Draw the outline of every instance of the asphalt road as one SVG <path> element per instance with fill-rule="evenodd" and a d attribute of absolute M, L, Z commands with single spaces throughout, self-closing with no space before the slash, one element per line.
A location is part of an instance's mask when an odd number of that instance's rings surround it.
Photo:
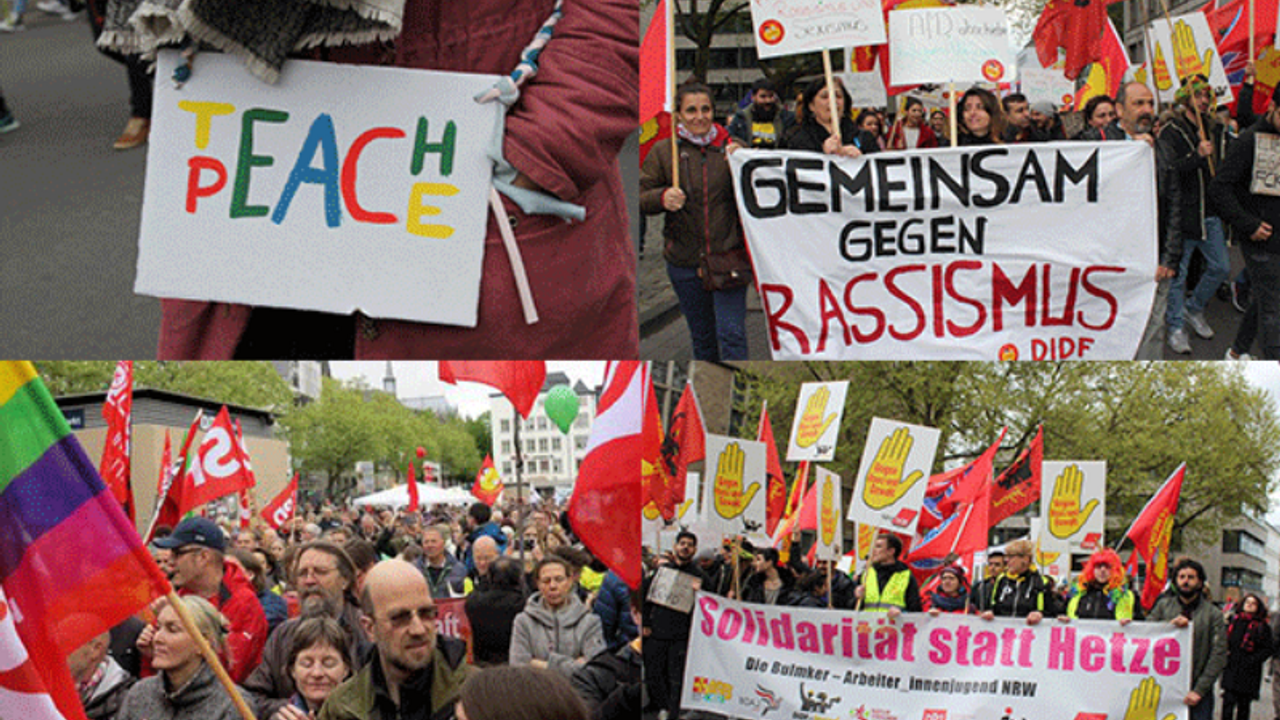
<path fill-rule="evenodd" d="M 95 51 L 86 19 L 68 22 L 36 10 L 32 1 L 27 17 L 28 31 L 0 36 L 0 88 L 22 127 L 0 137 L 0 357 L 44 359 L 85 358 L 151 358 L 155 353 L 160 317 L 158 300 L 133 294 L 147 148 L 116 152 L 111 146 L 129 117 L 128 90 L 124 67 Z M 630 207 L 635 207 L 638 178 L 637 141 L 633 134 L 620 157 Z M 632 237 L 638 237 L 638 218 L 632 217 Z"/>

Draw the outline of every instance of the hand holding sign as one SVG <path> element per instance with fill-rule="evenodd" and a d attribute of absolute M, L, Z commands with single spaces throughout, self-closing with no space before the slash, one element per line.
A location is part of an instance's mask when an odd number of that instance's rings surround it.
<path fill-rule="evenodd" d="M 743 484 L 744 468 L 744 452 L 736 443 L 730 443 L 720 455 L 717 465 L 714 487 L 714 505 L 717 514 L 726 519 L 732 519 L 743 514 L 756 493 L 760 490 L 760 483 L 756 482 L 744 490 Z"/>
<path fill-rule="evenodd" d="M 1098 504 L 1098 499 L 1091 500 L 1082 509 L 1080 505 L 1084 476 L 1077 465 L 1069 465 L 1055 481 L 1050 507 L 1049 530 L 1053 536 L 1062 539 L 1069 538 L 1082 527 Z"/>
<path fill-rule="evenodd" d="M 1146 677 L 1131 693 L 1129 705 L 1123 720 L 1156 720 L 1156 714 L 1161 694 L 1161 688 L 1154 678 Z M 1171 712 L 1163 720 L 1173 720 L 1176 716 Z"/>
<path fill-rule="evenodd" d="M 1193 30 L 1186 22 L 1180 19 L 1175 24 L 1172 38 L 1175 66 L 1179 79 L 1186 78 L 1196 74 L 1208 75 L 1214 50 L 1212 47 L 1206 50 L 1202 59 L 1199 53 Z"/>
<path fill-rule="evenodd" d="M 799 447 L 805 448 L 812 447 L 825 433 L 838 414 L 833 412 L 823 419 L 830 396 L 830 391 L 823 385 L 817 389 L 809 398 L 802 416 L 796 438 L 796 442 Z"/>
<path fill-rule="evenodd" d="M 904 480 L 902 475 L 914 441 L 907 428 L 899 427 L 882 442 L 864 483 L 863 499 L 866 505 L 877 510 L 891 505 L 903 497 L 915 483 L 923 477 L 923 472 L 917 470 Z"/>

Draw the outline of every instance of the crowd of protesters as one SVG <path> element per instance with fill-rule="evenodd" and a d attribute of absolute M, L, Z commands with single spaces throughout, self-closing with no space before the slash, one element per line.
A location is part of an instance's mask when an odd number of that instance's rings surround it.
<path fill-rule="evenodd" d="M 1266 601 L 1257 593 L 1234 594 L 1223 606 L 1213 602 L 1204 567 L 1192 558 L 1179 558 L 1169 566 L 1169 584 L 1145 616 L 1119 555 L 1108 548 L 1093 553 L 1072 577 L 1051 578 L 1034 564 L 1034 545 L 1024 538 L 990 550 L 977 578 L 959 564 L 951 564 L 929 577 L 922 588 L 906 561 L 901 538 L 887 533 L 876 536 L 867 559 L 870 568 L 856 573 L 835 569 L 796 548 L 784 561 L 778 549 L 725 539 L 720 547 L 699 547 L 699 536 L 682 530 L 670 550 L 658 555 L 646 551 L 645 593 L 662 567 L 691 575 L 694 588 L 751 603 L 820 608 L 838 612 L 884 612 L 897 618 L 901 613 L 967 613 L 990 621 L 997 617 L 1020 618 L 1029 625 L 1083 619 L 1116 621 L 1121 627 L 1135 621 L 1167 622 L 1179 627 L 1193 624 L 1191 688 L 1183 699 L 1193 720 L 1212 720 L 1216 687 L 1222 700 L 1222 720 L 1249 720 L 1251 703 L 1259 698 L 1264 663 L 1280 652 L 1280 617 L 1268 613 Z M 651 701 L 660 718 L 678 718 L 692 615 L 653 601 L 645 605 L 643 619 L 645 677 Z M 1273 661 L 1274 686 L 1280 686 L 1280 659 Z M 1280 692 L 1273 693 L 1280 716 Z"/>
<path fill-rule="evenodd" d="M 317 506 L 275 530 L 269 527 L 240 529 L 233 520 L 190 516 L 173 528 L 159 528 L 149 546 L 158 565 L 169 577 L 201 637 L 214 651 L 251 713 L 260 720 L 377 719 L 574 720 L 639 717 L 642 694 L 639 637 L 640 595 L 581 547 L 554 502 L 496 509 L 479 502 L 463 508 L 441 506 L 419 512 Z M 242 716 L 175 608 L 165 599 L 70 654 L 67 662 L 91 720 L 231 720 Z M 457 631 L 460 622 L 442 622 L 441 603 L 464 615 L 471 634 Z"/>
<path fill-rule="evenodd" d="M 1253 113 L 1255 67 L 1249 63 L 1235 113 L 1217 103 L 1204 76 L 1185 77 L 1174 102 L 1159 109 L 1150 88 L 1139 82 L 1123 82 L 1116 96 L 1093 96 L 1068 124 L 1052 103 L 1030 101 L 1018 92 L 1003 96 L 977 85 L 965 91 L 956 104 L 954 140 L 961 147 L 1061 141 L 1142 141 L 1155 148 L 1159 243 L 1156 296 L 1136 360 L 1162 359 L 1164 345 L 1177 354 L 1192 354 L 1192 336 L 1210 340 L 1216 333 L 1204 316 L 1205 306 L 1216 296 L 1242 313 L 1227 359 L 1250 360 L 1254 352 L 1268 359 L 1280 359 L 1280 281 L 1272 257 L 1280 253 L 1280 237 L 1272 234 L 1280 209 L 1270 192 L 1250 188 L 1257 134 L 1280 135 L 1274 101 L 1260 117 Z M 877 108 L 854 108 L 847 90 L 836 77 L 834 105 L 823 77 L 803 86 L 792 111 L 787 109 L 777 88 L 768 80 L 757 81 L 745 106 L 733 114 L 726 127 L 714 122 L 711 89 L 695 83 L 676 90 L 675 136 L 684 173 L 678 185 L 672 182 L 670 140 L 660 141 L 646 157 L 641 173 L 641 212 L 664 215 L 664 256 L 690 331 L 696 359 L 745 359 L 745 287 L 752 277 L 725 157 L 740 148 L 798 150 L 853 158 L 886 150 L 933 149 L 952 145 L 951 119 L 941 108 L 928 115 L 920 98 L 906 97 L 896 118 Z M 715 266 L 733 253 L 741 254 L 740 284 L 726 289 L 713 284 Z M 1231 279 L 1228 244 L 1239 246 L 1246 269 Z M 687 106 L 680 98 L 698 99 Z"/>

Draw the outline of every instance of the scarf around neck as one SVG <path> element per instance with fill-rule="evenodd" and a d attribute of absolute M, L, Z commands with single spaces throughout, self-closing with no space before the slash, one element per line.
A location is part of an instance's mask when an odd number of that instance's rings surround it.
<path fill-rule="evenodd" d="M 718 133 L 715 125 L 706 133 L 701 135 L 695 135 L 682 125 L 677 125 L 677 133 L 679 137 L 691 143 L 700 147 L 705 147 L 712 144 L 716 140 Z"/>

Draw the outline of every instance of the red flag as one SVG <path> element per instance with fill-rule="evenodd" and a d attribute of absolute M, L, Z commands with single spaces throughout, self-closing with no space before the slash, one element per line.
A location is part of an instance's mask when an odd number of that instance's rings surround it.
<path fill-rule="evenodd" d="M 954 554 L 960 555 L 987 549 L 988 543 L 990 497 L 993 477 L 993 461 L 1004 435 L 1003 429 L 999 438 L 975 460 L 962 468 L 948 496 L 937 505 L 942 514 L 941 523 L 922 533 L 919 528 L 907 562 L 917 571 L 930 572 L 943 568 L 945 557 Z"/>
<path fill-rule="evenodd" d="M 242 488 L 239 492 L 239 510 L 240 520 L 239 527 L 246 530 L 250 527 L 252 515 L 250 494 L 247 488 Z M 245 445 L 241 423 L 236 419 L 234 423 L 238 446 L 245 469 L 250 478 L 251 486 L 256 486 L 256 477 L 253 472 Z"/>
<path fill-rule="evenodd" d="M 672 507 L 677 507 L 685 500 L 687 493 L 687 470 L 689 465 L 705 459 L 705 431 L 696 396 L 692 384 L 687 383 L 673 414 L 661 447 L 661 458 L 668 480 Z"/>
<path fill-rule="evenodd" d="M 290 483 L 259 513 L 271 528 L 278 530 L 294 517 L 296 505 L 296 497 L 299 480 L 299 476 L 296 472 Z"/>
<path fill-rule="evenodd" d="M 487 455 L 478 472 L 471 489 L 472 495 L 485 504 L 491 506 L 495 503 L 504 490 L 504 485 L 494 465 L 491 455 Z"/>
<path fill-rule="evenodd" d="M 1180 465 L 1148 502 L 1124 535 L 1135 544 L 1135 551 L 1147 564 L 1147 575 L 1141 598 L 1143 608 L 1150 609 L 1166 585 L 1168 549 L 1185 473 L 1185 463 Z"/>
<path fill-rule="evenodd" d="M 668 32 L 672 9 L 666 0 L 660 0 L 640 46 L 640 65 L 641 71 L 640 82 L 639 121 L 642 125 L 663 110 L 670 111 L 672 81 L 674 69 L 669 66 Z"/>
<path fill-rule="evenodd" d="M 611 361 L 606 369 L 603 390 L 597 405 L 597 415 L 567 510 L 572 529 L 588 549 L 633 588 L 639 587 L 641 578 L 641 531 L 640 520 L 641 494 L 640 471 L 642 455 L 642 428 L 647 396 L 646 387 L 650 384 L 648 364 L 637 361 Z M 620 508 L 632 510 L 619 513 Z"/>
<path fill-rule="evenodd" d="M 409 512 L 417 512 L 419 509 L 419 491 L 415 477 L 414 465 L 412 461 L 408 467 L 407 480 L 408 496 L 409 500 L 408 509 Z"/>
<path fill-rule="evenodd" d="M 1041 66 L 1050 67 L 1057 63 L 1059 47 L 1066 50 L 1064 73 L 1068 79 L 1075 79 L 1083 67 L 1103 55 L 1103 41 L 1108 20 L 1105 0 L 1049 0 L 1044 9 L 1033 32 L 1033 37 Z"/>
<path fill-rule="evenodd" d="M 1075 93 L 1075 110 L 1082 110 L 1090 98 L 1104 94 L 1114 98 L 1126 73 L 1130 66 L 1128 55 L 1113 24 L 1108 19 L 1105 25 L 1100 54 L 1091 65 L 1084 83 Z"/>
<path fill-rule="evenodd" d="M 1043 428 L 1039 427 L 1035 436 L 1028 447 L 1018 457 L 996 480 L 991 492 L 989 525 L 993 526 L 1028 506 L 1041 497 L 1041 468 L 1043 460 Z"/>
<path fill-rule="evenodd" d="M 639 161 L 642 166 L 645 158 L 656 143 L 672 136 L 672 121 L 670 112 L 663 110 L 641 124 L 640 137 Z"/>
<path fill-rule="evenodd" d="M 191 448 L 203 416 L 203 411 L 198 411 L 187 433 L 175 464 L 162 464 L 160 486 L 158 491 L 155 511 L 149 527 L 146 542 L 150 543 L 154 535 L 155 528 L 163 524 L 171 528 L 176 526 L 186 512 L 193 507 L 184 502 L 183 494 L 184 480 L 194 458 Z M 166 444 L 166 454 L 162 461 L 167 460 L 168 444 Z"/>
<path fill-rule="evenodd" d="M 179 509 L 183 512 L 253 486 L 253 479 L 244 462 L 244 455 L 232 426 L 228 409 L 224 404 L 209 429 L 205 433 L 200 444 L 196 461 L 182 479 L 181 495 L 184 507 Z"/>
<path fill-rule="evenodd" d="M 482 383 L 496 388 L 510 400 L 522 417 L 528 417 L 545 382 L 546 376 L 546 365 L 544 361 L 439 361 L 439 380 L 453 385 L 460 380 Z"/>
<path fill-rule="evenodd" d="M 31 363 L 0 363 L 0 413 L 4 418 L 0 437 L 0 541 L 0 714 L 7 718 L 86 718 L 65 660 L 69 654 L 93 638 L 109 630 L 171 588 L 70 428 Z"/>
<path fill-rule="evenodd" d="M 809 467 L 809 461 L 801 461 L 788 498 L 782 521 L 779 524 L 772 535 L 772 546 L 780 549 L 786 546 L 789 541 L 793 530 L 797 527 L 799 520 L 799 514 L 805 495 L 805 486 L 807 482 Z"/>
<path fill-rule="evenodd" d="M 640 465 L 641 479 L 641 505 L 646 506 L 652 501 L 665 521 L 670 522 L 675 516 L 675 507 L 684 500 L 683 494 L 677 499 L 672 496 L 671 481 L 662 454 L 664 436 L 661 425 L 660 413 L 654 389 L 651 382 L 646 390 L 645 413 L 641 432 L 642 454 Z"/>
<path fill-rule="evenodd" d="M 131 522 L 135 521 L 135 515 L 131 485 L 131 419 L 133 384 L 133 362 L 125 360 L 118 363 L 102 411 L 102 415 L 107 424 L 107 433 L 100 464 L 100 473 L 105 484 L 123 508 Z"/>
<path fill-rule="evenodd" d="M 1242 87 L 1245 66 L 1248 62 L 1249 32 L 1249 0 L 1232 0 L 1217 7 L 1215 0 L 1211 0 L 1202 9 L 1214 38 L 1228 80 L 1237 98 Z M 1272 46 L 1275 36 L 1277 13 L 1277 4 L 1264 2 L 1255 4 L 1255 23 L 1254 27 L 1255 51 L 1261 55 L 1262 51 Z M 1264 113 L 1273 87 L 1265 82 L 1263 68 L 1259 67 L 1254 89 L 1254 111 L 1256 115 Z"/>
<path fill-rule="evenodd" d="M 774 435 L 767 413 L 767 402 L 762 411 L 758 426 L 757 441 L 765 443 L 767 456 L 766 466 L 767 486 L 766 509 L 766 532 L 772 535 L 785 512 L 787 500 L 787 490 L 781 467 Z"/>

